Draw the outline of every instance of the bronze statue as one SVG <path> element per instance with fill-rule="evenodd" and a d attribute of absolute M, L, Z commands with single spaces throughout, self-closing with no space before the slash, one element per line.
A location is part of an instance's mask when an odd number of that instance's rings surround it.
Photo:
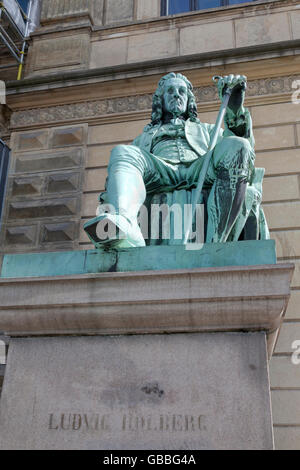
<path fill-rule="evenodd" d="M 111 247 L 115 248 L 144 246 L 145 242 L 137 221 L 138 213 L 147 196 L 180 190 L 189 191 L 196 187 L 205 156 L 209 150 L 211 140 L 215 130 L 215 125 L 200 122 L 197 116 L 197 109 L 192 85 L 186 77 L 181 74 L 170 73 L 162 77 L 153 96 L 151 121 L 140 135 L 129 145 L 118 145 L 112 151 L 108 168 L 108 175 L 105 192 L 101 196 L 100 201 L 112 209 L 101 214 L 101 204 L 98 216 L 84 224 L 84 229 L 96 247 Z M 244 105 L 246 85 L 246 77 L 238 75 L 230 75 L 219 79 L 218 85 L 219 95 L 222 100 L 227 89 L 231 87 L 231 93 L 224 118 L 225 129 L 217 129 L 216 145 L 210 152 L 210 160 L 205 175 L 203 188 L 208 194 L 206 205 L 207 215 L 206 242 L 223 242 L 240 239 L 243 230 L 247 232 L 244 238 L 268 238 L 268 233 L 263 213 L 259 205 L 261 198 L 261 183 L 263 171 L 256 175 L 254 164 L 255 157 L 251 115 Z M 114 236 L 103 236 L 103 232 Z"/>

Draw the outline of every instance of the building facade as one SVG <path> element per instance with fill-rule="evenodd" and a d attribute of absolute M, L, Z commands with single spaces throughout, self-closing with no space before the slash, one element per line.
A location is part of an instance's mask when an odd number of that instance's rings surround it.
<path fill-rule="evenodd" d="M 117 144 L 131 142 L 149 121 L 152 95 L 161 76 L 171 71 L 184 73 L 193 82 L 200 120 L 214 124 L 219 106 L 216 87 L 212 82 L 212 75 L 243 74 L 248 77 L 247 106 L 252 114 L 256 144 L 256 166 L 265 168 L 263 205 L 272 238 L 276 240 L 278 262 L 293 262 L 295 266 L 290 302 L 270 366 L 275 444 L 276 449 L 300 449 L 300 366 L 297 353 L 300 343 L 300 78 L 300 2 L 295 0 L 226 1 L 222 0 L 190 1 L 152 0 L 70 0 L 43 0 L 40 27 L 31 34 L 22 79 L 17 81 L 17 67 L 13 58 L 2 47 L 0 61 L 0 79 L 6 82 L 6 104 L 0 105 L 0 137 L 11 149 L 0 235 L 1 257 L 7 253 L 18 253 L 78 250 L 92 248 L 83 230 L 84 222 L 95 215 L 98 195 L 104 188 L 110 151 Z"/>

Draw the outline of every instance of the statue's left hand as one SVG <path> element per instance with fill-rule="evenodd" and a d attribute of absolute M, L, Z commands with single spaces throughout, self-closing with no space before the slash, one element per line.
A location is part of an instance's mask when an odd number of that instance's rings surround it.
<path fill-rule="evenodd" d="M 232 88 L 232 92 L 228 103 L 228 107 L 232 112 L 236 114 L 239 110 L 239 109 L 243 107 L 245 95 L 245 91 L 247 86 L 247 77 L 243 75 L 231 75 L 225 76 L 221 78 L 218 82 L 218 90 L 221 100 L 225 91 L 227 87 Z"/>

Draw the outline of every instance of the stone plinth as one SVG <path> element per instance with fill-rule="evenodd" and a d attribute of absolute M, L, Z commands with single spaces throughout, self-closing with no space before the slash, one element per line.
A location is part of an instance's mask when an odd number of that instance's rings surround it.
<path fill-rule="evenodd" d="M 74 252 L 73 266 L 82 266 L 78 274 L 55 275 L 55 263 L 49 275 L 49 254 L 32 256 L 34 266 L 39 266 L 39 275 L 30 278 L 30 267 L 26 272 L 24 258 L 4 257 L 1 280 L 0 330 L 11 337 L 0 409 L 0 449 L 271 449 L 273 444 L 268 371 L 268 361 L 287 305 L 293 264 L 275 264 L 272 249 L 269 253 L 269 264 L 256 264 L 260 256 L 253 256 L 254 265 L 202 267 L 161 270 L 144 267 L 144 271 L 111 272 L 129 264 L 126 253 L 119 254 L 116 263 L 98 263 L 98 272 L 88 272 L 92 265 L 95 269 L 102 253 L 94 254 L 98 260 L 81 265 Z M 194 250 L 194 258 L 206 265 L 218 259 L 218 246 L 215 253 L 203 258 Z M 131 250 L 129 259 L 145 264 L 138 251 Z M 17 264 L 16 259 L 20 260 L 20 271 L 28 277 L 11 277 Z M 232 247 L 223 246 L 224 259 L 230 259 Z M 62 265 L 66 271 L 64 260 L 67 255 L 62 254 Z M 144 254 L 153 252 L 150 247 L 144 249 Z M 116 253 L 107 253 L 107 257 L 113 259 Z M 257 242 L 257 254 L 261 245 Z"/>
<path fill-rule="evenodd" d="M 266 356 L 265 333 L 204 333 L 169 335 L 146 335 L 105 337 L 31 338 L 11 339 L 9 358 L 1 403 L 0 428 L 0 449 L 187 449 L 272 449 L 272 429 Z"/>

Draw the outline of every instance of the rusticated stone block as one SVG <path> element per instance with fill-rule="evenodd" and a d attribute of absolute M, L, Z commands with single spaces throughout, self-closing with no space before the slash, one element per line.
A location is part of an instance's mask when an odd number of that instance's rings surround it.
<path fill-rule="evenodd" d="M 37 235 L 37 225 L 31 225 L 29 226 L 7 226 L 5 230 L 5 244 L 10 247 L 17 245 L 28 245 L 33 246 L 35 243 Z"/>
<path fill-rule="evenodd" d="M 300 390 L 276 390 L 272 391 L 272 399 L 273 419 L 275 425 L 287 425 L 289 424 L 300 425 Z M 295 365 L 293 366 L 297 371 L 296 367 L 300 367 Z M 297 374 L 296 370 L 294 374 Z"/>
<path fill-rule="evenodd" d="M 157 17 L 161 16 L 160 15 L 160 1 L 158 0 L 137 0 L 137 19 L 140 20 Z"/>
<path fill-rule="evenodd" d="M 293 104 L 291 100 L 291 95 L 290 95 L 287 102 L 283 103 L 269 104 L 265 104 L 262 109 L 262 106 L 253 106 L 251 109 L 251 113 L 252 119 L 256 126 L 262 126 L 276 124 L 281 124 L 295 122 L 299 122 L 299 104 Z"/>
<path fill-rule="evenodd" d="M 275 149 L 293 147 L 295 146 L 295 134 L 293 125 L 285 125 L 283 126 L 266 127 L 255 129 L 254 131 L 255 143 L 255 147 L 258 152 L 260 150 Z"/>
<path fill-rule="evenodd" d="M 92 43 L 91 47 L 91 51 L 90 68 L 106 67 L 110 66 L 123 64 L 126 63 L 127 54 L 128 46 L 128 37 L 117 37 L 113 38 L 107 39 L 103 41 Z"/>
<path fill-rule="evenodd" d="M 62 199 L 57 199 L 37 200 L 33 201 L 11 202 L 9 205 L 9 219 L 36 219 L 50 217 L 69 216 L 77 214 L 78 202 L 78 198 L 60 198 Z"/>
<path fill-rule="evenodd" d="M 76 233 L 77 235 L 77 230 L 78 224 L 72 221 L 68 222 L 58 223 L 48 223 L 43 225 L 41 232 L 41 243 L 49 243 L 66 242 L 70 242 L 74 240 Z"/>
<path fill-rule="evenodd" d="M 116 0 L 107 2 L 106 17 L 106 24 L 110 24 L 122 22 L 129 21 L 133 19 L 133 14 L 134 0 Z"/>
<path fill-rule="evenodd" d="M 284 229 L 291 228 L 300 227 L 300 201 L 296 201 L 292 203 L 286 202 L 268 205 L 264 205 L 264 210 L 270 229 Z M 280 214 L 280 217 L 277 215 Z"/>
<path fill-rule="evenodd" d="M 295 200 L 300 198 L 300 194 L 299 181 L 298 175 L 285 175 L 287 176 L 282 176 L 265 178 L 263 182 L 263 202 L 271 202 L 287 200 Z"/>
<path fill-rule="evenodd" d="M 299 11 L 294 11 L 290 12 L 291 23 L 293 36 L 293 39 L 297 39 L 300 38 L 300 11 L 298 10 Z"/>
<path fill-rule="evenodd" d="M 88 144 L 104 144 L 122 142 L 122 143 L 131 141 L 138 135 L 142 133 L 144 126 L 148 125 L 148 120 L 140 120 L 138 121 L 132 121 L 117 123 L 108 124 L 104 124 L 96 126 L 90 126 L 88 133 Z"/>
<path fill-rule="evenodd" d="M 107 169 L 105 168 L 100 168 L 98 169 L 86 170 L 85 177 L 84 191 L 97 191 L 104 190 L 105 188 L 105 184 L 107 176 Z"/>
<path fill-rule="evenodd" d="M 300 318 L 300 290 L 295 290 L 291 291 L 291 294 L 286 314 L 286 318 L 289 319 L 295 319 L 299 320 Z"/>
<path fill-rule="evenodd" d="M 15 144 L 14 146 L 15 150 L 20 150 L 24 151 L 29 150 L 33 150 L 46 149 L 48 142 L 48 131 L 31 131 L 33 132 L 20 133 L 15 136 Z"/>
<path fill-rule="evenodd" d="M 85 217 L 94 217 L 96 213 L 97 208 L 99 204 L 99 203 L 97 199 L 97 194 L 93 193 L 83 194 L 82 205 L 82 216 Z"/>
<path fill-rule="evenodd" d="M 128 51 L 128 62 L 136 62 L 146 60 L 160 59 L 169 57 L 176 56 L 178 52 L 177 48 L 178 38 L 178 33 L 176 29 L 164 31 L 154 32 L 141 35 L 134 35 L 129 38 Z"/>
<path fill-rule="evenodd" d="M 300 375 L 297 371 L 297 365 L 292 362 L 290 354 L 287 356 L 272 356 L 270 364 L 270 370 L 271 388 L 296 388 L 300 389 Z"/>
<path fill-rule="evenodd" d="M 57 170 L 78 167 L 82 165 L 83 155 L 82 149 L 73 149 L 52 153 L 41 154 L 19 155 L 17 156 L 15 164 L 15 173 L 25 173 L 40 172 L 52 170 Z"/>
<path fill-rule="evenodd" d="M 79 2 L 76 0 L 64 0 L 64 3 L 60 0 L 44 0 L 42 3 L 41 21 L 51 20 L 68 16 L 78 15 L 79 14 L 88 13 L 90 4 L 90 0 L 84 0 Z"/>
<path fill-rule="evenodd" d="M 114 146 L 114 144 L 110 144 L 112 145 L 106 145 L 92 146 L 88 148 L 87 163 L 86 167 L 89 168 L 105 166 L 107 166 L 109 162 L 110 156 L 111 151 Z"/>
<path fill-rule="evenodd" d="M 54 129 L 50 139 L 50 147 L 56 148 L 59 147 L 70 146 L 81 145 L 85 142 L 86 138 L 86 129 L 82 126 L 66 127 Z"/>
<path fill-rule="evenodd" d="M 47 184 L 46 191 L 48 193 L 52 193 L 73 192 L 78 190 L 80 186 L 81 178 L 79 173 L 66 173 L 64 174 L 58 174 L 50 175 L 47 180 Z"/>
<path fill-rule="evenodd" d="M 103 14 L 103 0 L 64 0 L 63 2 L 60 0 L 43 0 L 42 6 L 41 19 L 41 24 L 52 22 L 65 21 L 66 19 L 74 17 L 78 19 L 79 15 L 81 17 L 86 15 L 90 17 L 93 23 L 98 24 L 102 24 Z"/>
<path fill-rule="evenodd" d="M 266 175 L 273 175 L 285 173 L 286 174 L 292 173 L 296 173 L 300 172 L 300 166 L 299 151 L 296 147 L 295 149 L 282 150 L 258 153 L 256 157 L 256 167 L 262 167 L 266 169 Z"/>
<path fill-rule="evenodd" d="M 295 425 L 288 426 L 274 426 L 274 430 L 275 450 L 299 450 L 300 434 L 300 426 L 293 426 Z"/>
<path fill-rule="evenodd" d="M 195 53 L 213 51 L 217 50 L 230 49 L 234 47 L 234 41 L 233 26 L 231 21 L 210 23 L 182 28 L 180 32 L 180 55 L 187 55 Z"/>
<path fill-rule="evenodd" d="M 41 194 L 44 180 L 44 178 L 39 176 L 28 178 L 16 178 L 11 181 L 11 197 L 13 198 L 23 196 L 35 196 Z"/>
<path fill-rule="evenodd" d="M 51 68 L 53 71 L 65 69 L 83 68 L 88 65 L 90 43 L 88 34 L 80 34 L 71 36 L 70 35 L 57 38 L 46 39 L 34 42 L 29 54 L 28 61 L 27 72 L 30 74 L 35 73 L 33 74 L 43 75 L 48 74 Z"/>
<path fill-rule="evenodd" d="M 238 19 L 235 21 L 236 41 L 236 47 L 245 47 L 258 44 L 263 44 L 277 42 L 286 41 L 291 39 L 287 13 L 283 12 L 281 13 L 276 13 L 265 15 L 256 15 L 252 17 Z"/>

